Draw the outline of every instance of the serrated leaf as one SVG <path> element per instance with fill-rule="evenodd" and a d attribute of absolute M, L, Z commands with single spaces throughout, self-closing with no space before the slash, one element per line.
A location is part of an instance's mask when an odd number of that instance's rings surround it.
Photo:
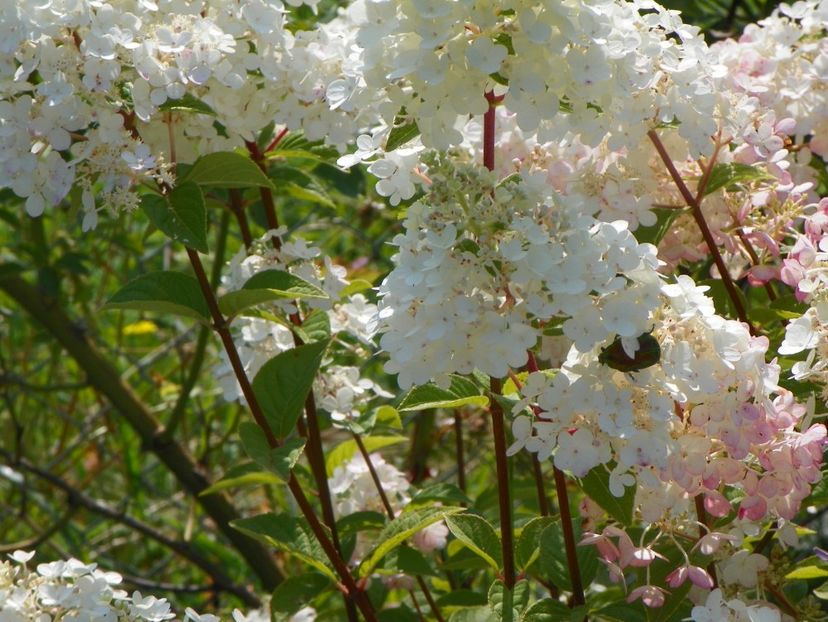
<path fill-rule="evenodd" d="M 406 119 L 403 111 L 394 121 L 394 126 L 389 133 L 384 150 L 388 152 L 392 151 L 400 147 L 413 140 L 420 135 L 420 130 L 415 120 L 411 119 Z"/>
<path fill-rule="evenodd" d="M 264 303 L 278 300 L 309 299 L 328 299 L 327 294 L 321 289 L 299 277 L 285 271 L 272 269 L 256 273 L 243 285 L 241 289 L 229 292 L 219 298 L 219 308 L 225 316 L 234 316 L 248 308 Z"/>
<path fill-rule="evenodd" d="M 274 589 L 270 603 L 270 610 L 275 613 L 291 615 L 308 605 L 317 595 L 330 585 L 329 577 L 316 573 L 305 573 L 298 576 L 288 576 Z"/>
<path fill-rule="evenodd" d="M 496 531 L 483 517 L 472 514 L 464 514 L 447 518 L 446 523 L 449 529 L 456 538 L 462 542 L 471 550 L 483 559 L 495 570 L 499 570 L 502 565 L 501 543 Z"/>
<path fill-rule="evenodd" d="M 164 103 L 159 106 L 159 110 L 164 111 L 186 111 L 216 116 L 215 110 L 202 100 L 189 93 L 185 93 L 181 98 L 173 99 L 167 99 Z"/>
<path fill-rule="evenodd" d="M 609 474 L 603 466 L 599 465 L 591 470 L 580 481 L 580 485 L 585 494 L 589 497 L 617 521 L 626 526 L 632 525 L 636 486 L 626 487 L 622 497 L 617 497 L 612 494 L 609 487 Z"/>
<path fill-rule="evenodd" d="M 705 197 L 723 187 L 727 187 L 744 182 L 750 182 L 771 179 L 771 176 L 764 170 L 755 166 L 741 163 L 735 163 L 721 164 L 715 164 L 709 177 L 707 185 L 705 189 Z"/>
<path fill-rule="evenodd" d="M 284 482 L 289 481 L 291 471 L 302 454 L 305 444 L 305 438 L 295 438 L 287 440 L 281 447 L 270 448 L 264 433 L 258 425 L 252 422 L 242 422 L 239 426 L 239 433 L 243 447 L 248 456 L 252 459 L 261 467 L 277 476 Z"/>
<path fill-rule="evenodd" d="M 373 550 L 361 563 L 358 570 L 360 577 L 368 577 L 381 559 L 398 545 L 421 530 L 436 522 L 454 514 L 465 511 L 463 507 L 432 507 L 418 509 L 408 512 L 404 512 L 388 524 L 377 537 L 377 541 Z"/>
<path fill-rule="evenodd" d="M 232 188 L 264 187 L 273 189 L 272 183 L 257 165 L 248 157 L 237 152 L 227 151 L 213 153 L 202 156 L 195 162 L 181 183 L 186 182 L 193 182 L 203 187 L 209 186 Z"/>
<path fill-rule="evenodd" d="M 498 619 L 503 619 L 503 610 L 508 607 L 512 609 L 512 614 L 508 619 L 515 620 L 520 620 L 523 612 L 526 608 L 530 595 L 529 583 L 525 580 L 519 581 L 515 584 L 511 593 L 500 580 L 496 579 L 490 587 L 488 594 L 489 606 L 496 615 Z"/>
<path fill-rule="evenodd" d="M 540 554 L 537 564 L 538 571 L 543 577 L 551 579 L 554 584 L 563 589 L 572 590 L 562 525 L 557 521 L 552 523 L 542 531 L 539 542 Z M 576 552 L 580 563 L 584 547 L 577 547 Z"/>
<path fill-rule="evenodd" d="M 199 493 L 199 496 L 204 496 L 220 492 L 225 490 L 238 489 L 262 485 L 273 485 L 282 483 L 283 481 L 280 477 L 270 472 L 261 470 L 257 464 L 250 462 L 246 462 L 235 466 L 227 471 L 221 479 Z"/>
<path fill-rule="evenodd" d="M 291 554 L 301 561 L 319 571 L 332 580 L 338 582 L 338 578 L 334 571 L 323 561 L 327 559 L 323 550 L 304 522 L 286 514 L 267 513 L 248 518 L 238 519 L 231 522 L 231 526 L 244 533 L 269 544 L 278 550 Z"/>
<path fill-rule="evenodd" d="M 102 309 L 126 309 L 156 312 L 194 318 L 209 325 L 210 312 L 197 281 L 194 277 L 179 272 L 163 271 L 149 273 L 138 277 L 125 285 L 109 299 Z"/>
<path fill-rule="evenodd" d="M 483 395 L 473 382 L 459 375 L 452 375 L 449 388 L 443 389 L 434 384 L 428 384 L 413 388 L 403 399 L 398 407 L 401 412 L 440 408 L 458 408 L 465 405 L 474 405 L 482 408 L 488 406 L 489 400 L 487 396 Z"/>
<path fill-rule="evenodd" d="M 143 196 L 141 202 L 141 208 L 156 227 L 171 239 L 203 253 L 209 253 L 207 241 L 207 219 L 204 198 L 200 188 L 195 184 L 188 181 L 177 186 L 170 194 L 169 199 L 155 194 L 148 194 Z"/>
<path fill-rule="evenodd" d="M 520 618 L 521 622 L 570 622 L 571 611 L 567 606 L 560 602 L 549 598 L 545 598 L 534 603 L 524 611 L 522 617 Z"/>
<path fill-rule="evenodd" d="M 327 475 L 331 477 L 335 469 L 342 464 L 350 460 L 357 453 L 358 449 L 355 440 L 348 440 L 343 442 L 327 454 L 325 463 Z M 407 442 L 408 438 L 404 436 L 398 436 L 370 436 L 362 439 L 367 451 L 370 452 L 392 445 Z"/>
<path fill-rule="evenodd" d="M 524 571 L 530 567 L 537 559 L 539 555 L 540 536 L 544 529 L 550 525 L 555 519 L 548 516 L 541 516 L 533 519 L 523 527 L 517 540 L 515 551 L 515 559 L 518 567 Z"/>
<path fill-rule="evenodd" d="M 287 436 L 293 429 L 301 413 L 329 341 L 320 341 L 299 346 L 281 353 L 264 364 L 253 380 L 253 388 L 273 434 L 279 438 Z"/>
<path fill-rule="evenodd" d="M 793 580 L 796 579 L 808 580 L 828 577 L 828 568 L 812 565 L 807 565 L 796 569 L 785 575 L 785 579 Z"/>

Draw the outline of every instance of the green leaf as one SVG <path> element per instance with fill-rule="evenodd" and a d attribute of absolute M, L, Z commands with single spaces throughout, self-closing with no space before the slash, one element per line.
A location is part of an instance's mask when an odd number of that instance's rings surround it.
<path fill-rule="evenodd" d="M 324 205 L 332 209 L 336 208 L 335 204 L 327 194 L 319 188 L 314 188 L 311 186 L 301 186 L 292 182 L 286 182 L 280 187 L 291 196 L 295 198 L 313 203 Z"/>
<path fill-rule="evenodd" d="M 447 518 L 446 522 L 452 534 L 496 570 L 500 569 L 502 565 L 501 542 L 495 530 L 483 517 L 472 514 L 463 514 Z"/>
<path fill-rule="evenodd" d="M 327 558 L 321 546 L 304 522 L 286 514 L 267 513 L 248 518 L 238 519 L 231 522 L 231 526 L 238 530 L 264 542 L 279 550 L 290 554 L 306 564 L 319 571 L 332 580 L 338 582 L 338 578 L 334 571 L 324 562 Z"/>
<path fill-rule="evenodd" d="M 688 619 L 692 605 L 688 600 L 687 596 L 692 584 L 688 581 L 679 588 L 672 591 L 667 597 L 662 607 L 652 610 L 648 610 L 648 618 L 654 622 L 678 622 Z"/>
<path fill-rule="evenodd" d="M 239 426 L 239 433 L 243 447 L 248 456 L 263 468 L 277 475 L 284 483 L 290 479 L 290 473 L 303 452 L 305 444 L 305 438 L 295 438 L 287 440 L 282 446 L 274 448 L 270 447 L 262 430 L 258 425 L 252 422 L 242 422 Z"/>
<path fill-rule="evenodd" d="M 279 300 L 308 299 L 328 299 L 327 294 L 321 289 L 299 277 L 284 271 L 272 269 L 260 272 L 254 275 L 245 283 L 241 289 L 227 293 L 219 298 L 219 308 L 225 316 L 233 316 L 250 307 L 267 302 Z"/>
<path fill-rule="evenodd" d="M 828 582 L 826 582 L 814 589 L 812 594 L 821 600 L 828 600 Z"/>
<path fill-rule="evenodd" d="M 534 603 L 523 612 L 523 616 L 520 618 L 521 622 L 570 622 L 570 617 L 571 611 L 567 606 L 560 602 L 549 598 L 545 598 Z"/>
<path fill-rule="evenodd" d="M 441 482 L 427 486 L 418 491 L 413 497 L 411 501 L 412 504 L 434 503 L 435 501 L 448 504 L 464 504 L 471 505 L 471 499 L 461 490 L 456 485 L 446 482 Z"/>
<path fill-rule="evenodd" d="M 164 103 L 159 106 L 159 110 L 164 111 L 186 111 L 216 116 L 215 110 L 202 100 L 189 93 L 185 93 L 181 98 L 173 99 L 167 99 Z"/>
<path fill-rule="evenodd" d="M 373 550 L 363 561 L 359 567 L 359 577 L 369 576 L 380 560 L 392 550 L 407 539 L 426 527 L 449 516 L 466 510 L 461 507 L 430 507 L 404 512 L 388 524 L 377 537 L 377 541 Z"/>
<path fill-rule="evenodd" d="M 326 455 L 326 471 L 329 477 L 332 476 L 334 471 L 337 467 L 351 459 L 357 453 L 358 449 L 355 440 L 348 440 L 343 442 Z M 406 436 L 373 436 L 362 438 L 363 442 L 368 452 L 375 451 L 384 447 L 409 441 Z"/>
<path fill-rule="evenodd" d="M 338 533 L 341 539 L 354 535 L 362 531 L 379 531 L 385 526 L 387 521 L 385 514 L 369 511 L 360 511 L 345 516 L 338 520 L 336 524 Z"/>
<path fill-rule="evenodd" d="M 321 592 L 330 585 L 330 577 L 317 573 L 305 573 L 300 575 L 287 577 L 277 586 L 273 592 L 270 604 L 271 612 L 288 615 L 292 615 L 307 605 Z"/>
<path fill-rule="evenodd" d="M 503 610 L 507 607 L 511 607 L 512 613 L 509 619 L 514 620 L 520 620 L 523 612 L 527 607 L 530 595 L 529 583 L 524 580 L 517 582 L 511 592 L 507 589 L 500 579 L 496 579 L 490 587 L 488 594 L 489 606 L 496 615 L 498 619 L 504 619 Z"/>
<path fill-rule="evenodd" d="M 551 579 L 553 583 L 563 589 L 572 590 L 562 525 L 560 521 L 555 521 L 543 530 L 540 537 L 540 554 L 537 564 L 540 574 L 544 577 Z M 593 561 L 597 564 L 594 551 L 587 551 L 585 547 L 576 547 L 576 553 L 584 582 L 588 584 L 584 576 L 586 574 L 584 566 L 581 562 L 588 562 L 591 566 Z M 594 567 L 589 571 L 591 575 L 596 568 Z M 591 552 L 593 560 L 588 557 Z M 576 535 L 576 543 L 578 539 Z"/>
<path fill-rule="evenodd" d="M 452 375 L 449 389 L 443 389 L 433 384 L 428 384 L 411 389 L 401 402 L 398 409 L 403 412 L 422 410 L 434 408 L 458 408 L 465 405 L 474 405 L 482 408 L 488 406 L 489 400 L 487 396 L 481 394 L 477 386 L 471 381 L 459 375 Z"/>
<path fill-rule="evenodd" d="M 394 125 L 388 136 L 384 150 L 388 152 L 392 151 L 402 146 L 420 135 L 420 131 L 415 119 L 408 119 L 403 108 L 394 120 Z"/>
<path fill-rule="evenodd" d="M 402 573 L 412 576 L 428 576 L 437 574 L 424 555 L 417 550 L 409 546 L 401 545 L 386 555 L 383 561 L 383 568 L 397 573 Z"/>
<path fill-rule="evenodd" d="M 272 183 L 257 165 L 248 157 L 236 152 L 228 151 L 208 154 L 201 157 L 194 163 L 182 182 L 193 182 L 203 187 L 210 186 L 229 188 L 263 187 L 273 189 Z"/>
<path fill-rule="evenodd" d="M 315 309 L 307 315 L 300 326 L 292 325 L 291 327 L 301 339 L 303 343 L 308 343 L 328 340 L 331 336 L 331 332 L 330 319 L 326 311 Z"/>
<path fill-rule="evenodd" d="M 828 568 L 812 565 L 799 567 L 785 575 L 785 579 L 793 580 L 796 579 L 808 580 L 828 577 Z"/>
<path fill-rule="evenodd" d="M 539 556 L 540 537 L 543 530 L 551 524 L 555 519 L 548 516 L 541 516 L 533 519 L 523 527 L 518 538 L 515 549 L 515 558 L 518 568 L 526 570 L 536 561 Z"/>
<path fill-rule="evenodd" d="M 163 271 L 149 273 L 138 277 L 125 285 L 109 299 L 102 309 L 125 309 L 156 312 L 194 318 L 209 325 L 210 312 L 197 281 L 194 277 L 179 272 Z"/>
<path fill-rule="evenodd" d="M 320 341 L 296 347 L 281 353 L 264 364 L 253 380 L 253 388 L 273 434 L 279 438 L 286 436 L 292 431 L 300 415 L 325 351 L 328 345 L 328 341 Z"/>
<path fill-rule="evenodd" d="M 475 607 L 460 609 L 455 612 L 449 619 L 449 622 L 497 622 L 499 619 L 491 609 L 487 606 L 483 607 Z"/>
<path fill-rule="evenodd" d="M 756 166 L 740 163 L 730 163 L 726 164 L 715 164 L 709 177 L 707 185 L 705 189 L 705 197 L 723 187 L 730 187 L 739 183 L 765 180 L 772 179 L 768 172 Z"/>
<path fill-rule="evenodd" d="M 204 198 L 200 188 L 195 183 L 186 182 L 173 189 L 168 200 L 164 197 L 156 194 L 147 194 L 142 197 L 141 207 L 153 224 L 172 240 L 177 241 L 202 253 L 208 253 L 207 236 L 207 219 Z"/>
<path fill-rule="evenodd" d="M 618 498 L 612 494 L 609 488 L 609 474 L 604 466 L 600 465 L 590 470 L 588 474 L 579 481 L 583 492 L 588 496 L 612 517 L 623 525 L 628 526 L 632 524 L 635 497 L 635 486 L 625 488 L 624 496 Z"/>
<path fill-rule="evenodd" d="M 641 611 L 640 605 L 632 604 L 624 604 L 619 603 L 612 604 L 592 612 L 592 615 L 597 616 L 599 619 L 614 622 L 647 622 L 647 615 Z M 623 601 L 623 596 L 619 599 Z"/>
<path fill-rule="evenodd" d="M 199 496 L 204 496 L 230 489 L 238 489 L 262 485 L 273 485 L 283 483 L 282 479 L 276 475 L 270 472 L 260 470 L 257 464 L 250 462 L 245 462 L 229 469 L 221 479 L 199 493 Z"/>
<path fill-rule="evenodd" d="M 370 281 L 363 279 L 354 279 L 349 284 L 344 287 L 340 293 L 340 300 L 344 300 L 355 294 L 372 289 L 373 285 Z"/>
<path fill-rule="evenodd" d="M 657 246 L 668 233 L 675 219 L 681 214 L 687 211 L 689 208 L 678 209 L 660 208 L 652 208 L 651 210 L 656 216 L 657 220 L 655 224 L 650 226 L 639 226 L 634 232 L 634 236 L 639 243 L 650 243 Z"/>

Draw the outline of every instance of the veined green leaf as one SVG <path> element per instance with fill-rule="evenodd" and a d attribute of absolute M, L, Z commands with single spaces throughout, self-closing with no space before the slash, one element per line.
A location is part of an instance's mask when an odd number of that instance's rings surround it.
<path fill-rule="evenodd" d="M 452 534 L 496 570 L 501 569 L 502 561 L 500 540 L 494 528 L 482 517 L 472 514 L 462 514 L 446 518 L 446 522 Z"/>
<path fill-rule="evenodd" d="M 279 438 L 287 436 L 293 429 L 300 415 L 329 341 L 320 341 L 299 346 L 281 353 L 264 364 L 253 380 L 253 388 L 273 434 Z"/>
<path fill-rule="evenodd" d="M 429 507 L 402 513 L 387 525 L 378 536 L 374 549 L 360 564 L 358 572 L 360 577 L 368 577 L 381 559 L 398 545 L 424 528 L 449 516 L 465 511 L 463 507 Z"/>
<path fill-rule="evenodd" d="M 163 314 L 169 314 L 193 318 L 210 325 L 210 313 L 198 283 L 194 277 L 179 272 L 163 271 L 149 273 L 138 277 L 125 285 L 109 299 L 102 309 L 126 309 L 155 312 Z"/>
<path fill-rule="evenodd" d="M 474 405 L 480 407 L 486 407 L 489 403 L 489 398 L 481 393 L 477 386 L 471 381 L 459 375 L 452 375 L 449 388 L 443 389 L 433 384 L 428 384 L 413 388 L 406 395 L 400 403 L 399 410 L 403 412 L 436 408 L 458 408 L 465 405 Z"/>
<path fill-rule="evenodd" d="M 248 518 L 238 519 L 231 522 L 231 526 L 244 533 L 269 544 L 279 550 L 290 554 L 320 572 L 333 581 L 339 580 L 335 572 L 324 562 L 327 558 L 321 546 L 304 522 L 286 514 L 267 513 Z"/>
<path fill-rule="evenodd" d="M 248 157 L 237 152 L 226 151 L 208 154 L 200 157 L 194 164 L 181 182 L 193 182 L 203 187 L 210 186 L 229 188 L 239 188 L 258 187 L 273 188 L 272 183 L 257 165 Z"/>

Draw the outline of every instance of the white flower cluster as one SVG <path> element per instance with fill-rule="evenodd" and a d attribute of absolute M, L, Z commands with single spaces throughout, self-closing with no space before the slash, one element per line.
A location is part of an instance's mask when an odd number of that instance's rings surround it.
<path fill-rule="evenodd" d="M 719 72 L 697 29 L 682 23 L 676 14 L 651 1 L 619 2 L 608 0 L 586 4 L 572 0 L 553 3 L 530 0 L 467 2 L 362 0 L 351 7 L 358 29 L 357 42 L 363 51 L 362 75 L 368 87 L 385 92 L 388 99 L 417 121 L 425 144 L 442 150 L 463 140 L 456 123 L 470 114 L 481 115 L 489 108 L 483 92 L 499 83 L 506 83 L 504 104 L 517 115 L 520 128 L 550 137 L 566 126 L 577 128 L 587 143 L 598 144 L 609 132 L 622 144 L 635 145 L 653 123 L 687 120 L 688 138 L 699 136 L 699 125 L 705 125 L 699 145 L 704 148 L 717 123 L 712 78 Z M 560 113 L 566 118 L 557 126 L 551 121 Z"/>
<path fill-rule="evenodd" d="M 96 564 L 85 564 L 75 559 L 38 564 L 33 571 L 28 565 L 36 553 L 17 550 L 8 556 L 13 562 L 0 561 L 0 619 L 4 622 L 47 622 L 51 620 L 73 620 L 81 622 L 163 622 L 177 618 L 167 600 L 135 591 L 130 597 L 126 591 L 117 588 L 123 579 L 118 573 L 99 570 Z M 220 618 L 211 614 L 199 614 L 187 607 L 183 622 L 220 622 Z M 244 615 L 237 610 L 232 615 L 237 622 L 253 621 L 261 618 Z M 315 611 L 312 617 L 295 618 L 295 622 L 313 622 Z"/>
<path fill-rule="evenodd" d="M 760 604 L 746 605 L 743 601 L 736 598 L 725 600 L 721 588 L 711 591 L 704 605 L 696 605 L 691 612 L 691 618 L 693 622 L 781 622 L 782 618 L 778 609 Z"/>
<path fill-rule="evenodd" d="M 583 354 L 573 349 L 562 370 L 551 379 L 541 373 L 531 374 L 523 388 L 524 400 L 515 407 L 519 413 L 529 404 L 536 404 L 536 416 L 519 415 L 512 426 L 516 440 L 509 453 L 524 447 L 545 459 L 554 454 L 555 465 L 582 477 L 598 465 L 616 464 L 609 477 L 612 493 L 621 496 L 625 486 L 638 485 L 637 506 L 644 521 L 652 523 L 671 516 L 679 516 L 686 508 L 686 500 L 701 494 L 708 512 L 716 517 L 725 516 L 732 510 L 731 502 L 720 492 L 721 485 L 741 490 L 737 515 L 755 521 L 770 516 L 792 519 L 820 475 L 825 426 L 807 422 L 805 407 L 796 403 L 791 394 L 778 386 L 779 366 L 764 362 L 769 340 L 751 336 L 744 324 L 716 316 L 711 299 L 685 275 L 675 283 L 662 285 L 663 306 L 651 316 L 652 336 L 661 345 L 658 363 L 631 373 L 622 373 L 599 361 L 598 349 Z"/>
<path fill-rule="evenodd" d="M 543 150 L 547 145 L 603 146 L 619 158 L 646 141 L 646 132 L 659 125 L 679 122 L 676 131 L 687 141 L 693 158 L 710 151 L 711 138 L 720 130 L 725 137 L 740 136 L 755 109 L 748 94 L 725 87 L 720 78 L 728 71 L 704 42 L 697 28 L 682 23 L 677 13 L 648 0 L 629 2 L 606 0 L 585 4 L 576 0 L 553 3 L 530 0 L 495 2 L 357 0 L 347 11 L 359 29 L 356 40 L 362 52 L 362 64 L 349 66 L 355 73 L 347 77 L 355 95 L 368 91 L 383 104 L 375 106 L 384 122 L 359 139 L 357 152 L 339 160 L 345 166 L 371 159 L 370 171 L 382 180 L 376 189 L 395 203 L 413 196 L 416 179 L 411 176 L 422 146 L 444 150 L 468 140 L 468 115 L 483 116 L 490 104 L 485 94 L 489 90 L 514 117 L 512 124 L 520 130 L 519 141 L 535 143 Z M 385 153 L 382 146 L 395 124 L 415 122 L 420 133 L 418 140 Z M 608 203 L 617 197 L 626 204 L 632 183 L 632 178 L 618 186 L 608 182 Z"/>
<path fill-rule="evenodd" d="M 395 237 L 395 268 L 380 286 L 381 347 L 390 355 L 385 370 L 397 374 L 402 389 L 453 373 L 467 374 L 476 369 L 497 378 L 526 362 L 526 350 L 535 346 L 539 333 L 532 322 L 563 319 L 563 332 L 583 351 L 614 334 L 630 338 L 648 330 L 649 314 L 658 304 L 659 281 L 654 246 L 638 244 L 623 221 L 600 223 L 587 214 L 580 195 L 553 196 L 542 175 L 511 178 L 496 186 L 494 176 L 478 167 L 431 161 L 429 194 L 408 209 L 404 233 Z"/>
<path fill-rule="evenodd" d="M 310 31 L 290 32 L 286 22 L 287 11 L 281 0 L 200 0 L 185 3 L 171 0 L 57 1 L 24 0 L 4 3 L 0 10 L 0 183 L 25 199 L 27 212 L 35 217 L 64 198 L 75 183 L 83 189 L 84 229 L 94 228 L 102 204 L 116 210 L 136 208 L 139 200 L 131 187 L 141 179 L 154 178 L 171 186 L 174 181 L 167 166 L 171 161 L 190 162 L 200 154 L 243 146 L 271 122 L 305 131 L 307 137 L 345 146 L 361 128 L 376 124 L 377 115 L 367 101 L 354 105 L 328 97 L 329 84 L 346 72 L 356 31 L 345 15 Z"/>
<path fill-rule="evenodd" d="M 377 307 L 359 293 L 348 296 L 340 302 L 342 290 L 348 285 L 346 270 L 326 257 L 319 263 L 320 252 L 298 237 L 282 242 L 283 229 L 269 232 L 256 242 L 250 252 L 242 248 L 231 260 L 222 282 L 227 291 L 237 291 L 253 276 L 267 270 L 287 271 L 322 289 L 331 299 L 307 299 L 307 308 L 327 312 L 332 332 L 339 337 L 338 344 L 346 334 L 360 348 L 372 348 L 376 324 Z M 374 397 L 391 397 L 379 385 L 361 376 L 358 367 L 337 365 L 325 360 L 323 370 L 313 385 L 317 405 L 330 413 L 335 421 L 342 422 L 357 415 L 361 406 Z M 265 313 L 239 316 L 233 320 L 232 329 L 238 352 L 248 377 L 252 379 L 266 362 L 275 356 L 294 347 L 295 343 L 292 330 Z M 244 402 L 244 397 L 226 355 L 223 351 L 216 375 L 226 400 Z M 299 310 L 294 300 L 272 302 L 267 308 L 285 321 Z M 280 238 L 278 249 L 271 244 L 274 238 Z"/>
<path fill-rule="evenodd" d="M 823 37 L 828 22 L 828 3 L 823 0 L 801 0 L 792 4 L 782 3 L 771 17 L 747 26 L 740 38 L 721 41 L 711 48 L 718 60 L 729 69 L 722 79 L 728 88 L 744 93 L 757 100 L 761 108 L 773 112 L 776 119 L 794 118 L 799 141 L 810 134 L 809 149 L 818 155 L 828 155 L 828 95 L 823 86 L 828 74 L 828 40 Z M 757 128 L 759 136 L 773 141 L 771 127 Z"/>

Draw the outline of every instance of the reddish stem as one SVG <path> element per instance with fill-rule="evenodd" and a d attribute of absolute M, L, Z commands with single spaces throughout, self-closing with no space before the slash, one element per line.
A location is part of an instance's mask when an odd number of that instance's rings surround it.
<path fill-rule="evenodd" d="M 733 281 L 725 264 L 716 242 L 702 212 L 700 203 L 687 187 L 660 139 L 654 130 L 649 130 L 648 135 L 655 147 L 683 198 L 691 209 L 692 214 L 699 228 L 716 265 L 726 290 L 732 302 L 740 321 L 746 324 L 753 335 L 757 334 L 755 329 L 749 320 L 746 311 Z"/>
<path fill-rule="evenodd" d="M 187 253 L 208 306 L 213 323 L 213 327 L 220 337 L 231 365 L 254 419 L 262 430 L 270 447 L 278 447 L 282 444 L 273 433 L 253 390 L 235 346 L 226 320 L 221 312 L 197 251 L 188 247 Z M 377 622 L 373 607 L 365 592 L 358 587 L 346 564 L 328 536 L 304 493 L 301 485 L 291 472 L 288 485 L 304 517 L 342 581 L 349 597 L 355 601 L 367 621 Z"/>

